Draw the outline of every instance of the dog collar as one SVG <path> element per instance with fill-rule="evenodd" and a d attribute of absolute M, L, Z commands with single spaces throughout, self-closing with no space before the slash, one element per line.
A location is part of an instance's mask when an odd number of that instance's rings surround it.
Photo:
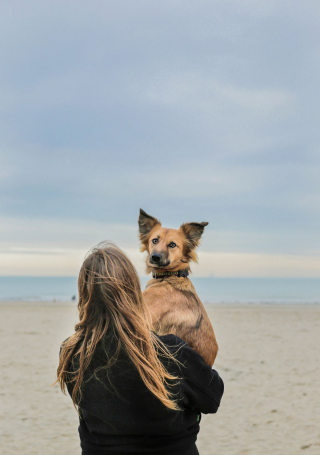
<path fill-rule="evenodd" d="M 187 277 L 188 277 L 189 273 L 189 270 L 185 269 L 186 270 L 172 271 L 158 272 L 152 271 L 152 274 L 153 278 L 157 279 L 158 278 L 163 278 L 168 276 Z"/>

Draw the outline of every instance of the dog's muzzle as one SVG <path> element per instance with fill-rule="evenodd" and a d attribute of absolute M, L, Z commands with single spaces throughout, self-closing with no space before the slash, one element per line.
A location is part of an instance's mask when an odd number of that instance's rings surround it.
<path fill-rule="evenodd" d="M 150 255 L 149 261 L 153 266 L 160 267 L 167 267 L 170 263 L 161 253 L 157 253 L 155 252 Z"/>

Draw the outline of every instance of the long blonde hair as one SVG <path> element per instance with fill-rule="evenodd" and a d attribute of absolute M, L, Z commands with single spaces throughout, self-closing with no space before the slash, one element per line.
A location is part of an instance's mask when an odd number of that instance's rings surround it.
<path fill-rule="evenodd" d="M 75 327 L 75 332 L 62 346 L 59 365 L 57 371 L 57 381 L 65 394 L 67 382 L 74 383 L 72 397 L 75 408 L 79 404 L 81 396 L 81 386 L 84 374 L 90 363 L 98 342 L 103 338 L 109 328 L 112 328 L 118 339 L 118 346 L 113 357 L 114 362 L 122 346 L 123 347 L 139 373 L 145 385 L 168 409 L 179 409 L 166 385 L 179 378 L 170 374 L 159 360 L 157 352 L 166 357 L 175 359 L 151 330 L 151 319 L 147 308 L 143 300 L 139 278 L 133 264 L 121 250 L 112 244 L 100 244 L 92 250 L 91 254 L 86 258 L 81 268 L 78 281 L 79 299 L 78 307 L 79 313 L 79 321 Z M 75 355 L 79 358 L 79 368 L 70 375 L 70 363 Z"/>

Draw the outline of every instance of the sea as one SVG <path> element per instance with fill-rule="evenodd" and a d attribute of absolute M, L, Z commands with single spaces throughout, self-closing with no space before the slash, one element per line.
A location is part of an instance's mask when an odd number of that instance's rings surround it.
<path fill-rule="evenodd" d="M 201 300 L 205 303 L 264 303 L 277 304 L 320 303 L 320 278 L 218 278 L 214 277 L 202 278 L 192 277 L 192 281 Z M 53 302 L 77 300 L 77 277 L 18 277 L 0 277 L 0 301 L 24 301 Z M 141 277 L 141 285 L 143 290 L 149 277 Z"/>

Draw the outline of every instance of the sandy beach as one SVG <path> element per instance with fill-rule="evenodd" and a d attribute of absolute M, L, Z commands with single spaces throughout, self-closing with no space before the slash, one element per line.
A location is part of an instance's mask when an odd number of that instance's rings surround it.
<path fill-rule="evenodd" d="M 198 443 L 200 455 L 230 455 L 235 454 L 272 455 L 320 454 L 320 354 L 320 305 L 225 305 L 206 305 L 215 329 L 220 348 L 215 367 L 225 381 L 225 392 L 220 409 L 216 415 L 203 416 Z M 76 303 L 50 303 L 0 302 L 0 329 L 2 348 L 0 352 L 1 378 L 0 403 L 0 454 L 5 455 L 80 455 L 77 425 L 78 418 L 70 399 L 62 394 L 58 386 L 50 387 L 55 378 L 60 343 L 72 333 L 77 318 Z"/>

